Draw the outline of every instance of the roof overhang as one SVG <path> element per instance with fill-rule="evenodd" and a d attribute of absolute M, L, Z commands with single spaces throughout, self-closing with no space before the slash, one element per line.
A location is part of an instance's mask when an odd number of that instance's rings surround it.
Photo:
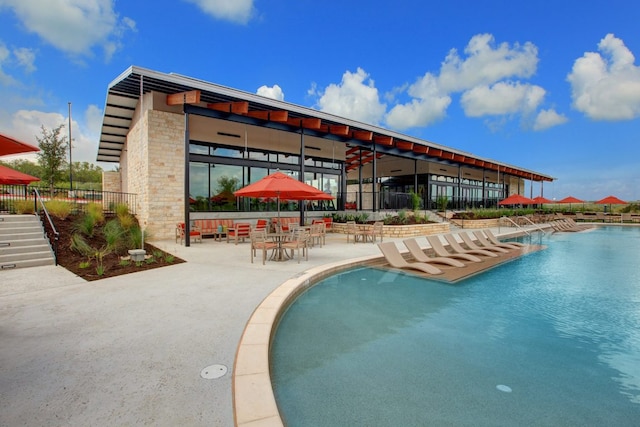
<path fill-rule="evenodd" d="M 375 126 L 340 117 L 312 109 L 172 73 L 168 74 L 133 66 L 109 83 L 97 157 L 100 162 L 119 162 L 139 99 L 144 93 L 157 92 L 172 95 L 184 96 L 185 103 L 184 112 L 219 118 L 294 132 L 304 132 L 325 139 L 347 143 L 346 167 L 348 171 L 385 154 L 389 154 L 421 160 L 430 160 L 496 171 L 535 181 L 554 181 L 553 177 L 479 156 Z M 197 106 L 188 105 L 187 97 L 197 92 Z"/>

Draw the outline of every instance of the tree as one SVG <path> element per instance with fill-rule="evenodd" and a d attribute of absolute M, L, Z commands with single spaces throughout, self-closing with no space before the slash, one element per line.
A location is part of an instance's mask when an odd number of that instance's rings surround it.
<path fill-rule="evenodd" d="M 64 171 L 67 165 L 66 158 L 66 153 L 68 146 L 68 142 L 66 136 L 61 136 L 61 131 L 65 126 L 62 124 L 52 130 L 48 130 L 43 126 L 41 127 L 42 135 L 41 137 L 36 136 L 41 151 L 37 154 L 38 158 L 38 162 L 42 169 L 42 174 L 41 179 L 49 184 L 51 194 L 53 195 L 55 182 L 64 179 Z"/>
<path fill-rule="evenodd" d="M 85 161 L 86 162 L 73 162 L 74 182 L 85 183 L 101 183 L 102 179 L 102 173 L 103 171 L 101 167 Z"/>
<path fill-rule="evenodd" d="M 41 178 L 42 173 L 39 165 L 29 160 L 21 159 L 16 159 L 6 162 L 0 161 L 0 164 L 4 165 L 20 172 L 36 177 Z"/>

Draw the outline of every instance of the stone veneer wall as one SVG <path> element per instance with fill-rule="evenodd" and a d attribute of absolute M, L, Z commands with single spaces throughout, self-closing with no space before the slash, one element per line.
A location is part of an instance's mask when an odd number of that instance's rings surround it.
<path fill-rule="evenodd" d="M 120 173 L 113 171 L 107 171 L 102 173 L 102 190 L 109 192 L 121 192 L 122 190 L 120 178 Z"/>
<path fill-rule="evenodd" d="M 159 240 L 175 237 L 175 223 L 183 221 L 184 161 L 184 115 L 154 110 L 146 110 L 138 121 L 131 127 L 121 162 L 122 169 L 127 171 L 122 178 L 122 191 L 136 194 L 136 209 L 138 221 L 152 239 Z"/>
<path fill-rule="evenodd" d="M 383 237 L 400 238 L 420 236 L 434 234 L 449 233 L 450 231 L 449 223 L 444 222 L 442 223 L 421 224 L 407 225 L 387 225 L 383 226 Z M 346 234 L 346 223 L 334 223 L 332 225 L 332 232 Z"/>

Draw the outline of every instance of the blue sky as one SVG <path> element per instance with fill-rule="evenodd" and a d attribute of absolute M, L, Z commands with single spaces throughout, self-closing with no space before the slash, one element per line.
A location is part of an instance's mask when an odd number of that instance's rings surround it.
<path fill-rule="evenodd" d="M 544 185 L 544 196 L 559 199 L 569 195 L 592 201 L 611 194 L 630 200 L 640 200 L 640 67 L 634 57 L 640 54 L 640 3 L 631 1 L 504 1 L 340 0 L 160 0 L 148 1 L 78 0 L 0 0 L 0 131 L 34 144 L 41 125 L 51 128 L 68 121 L 68 102 L 72 103 L 73 160 L 95 162 L 107 85 L 130 65 L 181 74 L 363 121 L 556 177 L 558 181 Z M 540 194 L 540 184 L 533 184 L 533 196 Z M 105 170 L 113 169 L 114 164 L 100 164 Z"/>

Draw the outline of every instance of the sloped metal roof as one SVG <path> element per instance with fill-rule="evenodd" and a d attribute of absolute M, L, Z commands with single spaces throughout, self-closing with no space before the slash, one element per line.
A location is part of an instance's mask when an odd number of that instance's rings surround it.
<path fill-rule="evenodd" d="M 434 156 L 448 162 L 473 165 L 487 169 L 499 170 L 506 173 L 537 181 L 554 181 L 551 176 L 528 170 L 489 159 L 482 158 L 469 153 L 381 128 L 289 103 L 268 98 L 174 73 L 163 73 L 135 66 L 131 66 L 110 83 L 108 87 L 98 151 L 96 160 L 104 162 L 119 162 L 120 158 L 140 95 L 149 92 L 160 92 L 168 95 L 196 90 L 200 91 L 200 103 L 217 103 L 248 102 L 252 111 L 287 111 L 290 118 L 319 119 L 324 123 L 331 125 L 346 126 L 355 131 L 371 132 L 378 137 L 396 140 L 400 149 L 425 154 L 430 151 L 436 153 Z"/>

